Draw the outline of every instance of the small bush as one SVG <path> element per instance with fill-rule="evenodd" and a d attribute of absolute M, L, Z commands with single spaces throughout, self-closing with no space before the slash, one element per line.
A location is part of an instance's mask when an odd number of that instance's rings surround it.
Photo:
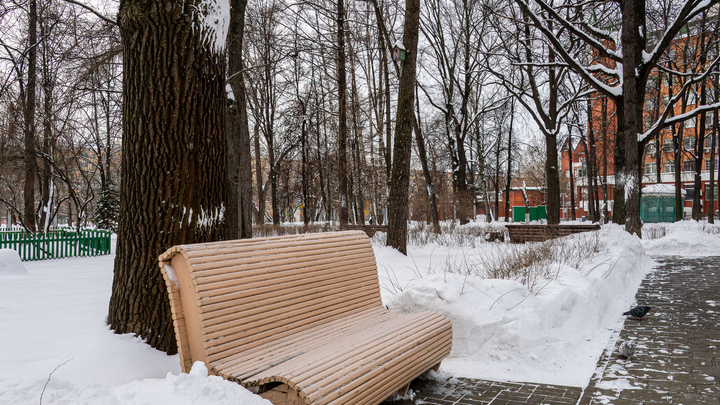
<path fill-rule="evenodd" d="M 484 223 L 472 222 L 461 226 L 458 221 L 443 221 L 441 224 L 441 234 L 436 234 L 431 231 L 432 226 L 423 222 L 415 222 L 410 224 L 408 228 L 408 245 L 421 247 L 433 243 L 443 246 L 454 247 L 469 247 L 474 248 L 483 243 L 489 240 L 491 235 L 501 234 L 503 239 L 507 238 L 505 227 L 500 223 Z"/>
<path fill-rule="evenodd" d="M 652 240 L 662 238 L 668 234 L 668 225 L 661 223 L 657 223 L 655 224 L 644 224 L 643 226 L 642 233 L 643 239 L 648 240 Z"/>
<path fill-rule="evenodd" d="M 559 271 L 563 266 L 578 267 L 584 262 L 590 259 L 606 248 L 598 232 L 588 232 L 564 238 L 556 239 L 538 243 L 531 243 L 519 245 L 489 244 L 483 249 L 471 254 L 471 258 L 465 259 L 460 263 L 446 263 L 443 271 L 465 275 L 472 275 L 489 279 L 505 279 L 514 280 L 524 285 L 531 291 L 536 291 L 540 281 L 556 279 Z"/>

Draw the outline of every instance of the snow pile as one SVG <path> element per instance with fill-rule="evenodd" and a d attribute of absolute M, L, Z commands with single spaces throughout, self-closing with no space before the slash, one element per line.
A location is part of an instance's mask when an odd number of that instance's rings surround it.
<path fill-rule="evenodd" d="M 683 221 L 670 224 L 648 224 L 643 226 L 643 236 L 654 234 L 662 237 L 655 239 L 642 241 L 643 246 L 648 254 L 657 255 L 677 255 L 701 257 L 702 256 L 713 256 L 720 255 L 720 228 L 704 222 L 690 221 Z"/>
<path fill-rule="evenodd" d="M 619 226 L 607 226 L 600 232 L 607 245 L 604 251 L 576 268 L 565 265 L 557 265 L 556 276 L 540 282 L 534 293 L 519 282 L 508 280 L 486 279 L 470 274 L 438 274 L 416 279 L 387 303 L 390 309 L 400 312 L 436 311 L 451 319 L 453 324 L 454 344 L 450 358 L 443 362 L 442 370 L 456 376 L 582 386 L 587 384 L 613 330 L 621 325 L 623 318 L 620 314 L 630 306 L 641 280 L 652 265 L 652 261 L 645 255 L 639 239 L 624 232 Z"/>
<path fill-rule="evenodd" d="M 100 257 L 63 259 L 26 263 L 30 277 L 5 277 L 0 286 L 0 404 L 38 404 L 42 396 L 42 404 L 93 405 L 147 404 L 159 405 L 198 404 L 231 404 L 266 405 L 270 403 L 239 386 L 215 376 L 207 377 L 207 370 L 203 364 L 196 364 L 191 375 L 181 373 L 178 355 L 169 356 L 152 348 L 133 335 L 115 335 L 105 323 L 112 284 L 113 255 Z"/>
<path fill-rule="evenodd" d="M 227 381 L 217 376 L 208 376 L 208 371 L 203 362 L 196 362 L 189 374 L 178 374 L 168 373 L 164 379 L 145 379 L 133 381 L 113 387 L 94 384 L 77 385 L 69 381 L 63 380 L 52 375 L 50 379 L 37 380 L 34 384 L 20 385 L 9 384 L 9 390 L 0 391 L 0 404 L 23 404 L 38 403 L 42 394 L 42 403 L 49 404 L 94 405 L 120 405 L 124 404 L 141 405 L 233 405 L 237 404 L 250 405 L 272 405 L 270 402 L 252 393 L 238 384 Z M 7 382 L 0 379 L 0 387 Z"/>
<path fill-rule="evenodd" d="M 208 370 L 204 363 L 196 361 L 189 374 L 183 374 L 175 375 L 169 372 L 164 380 L 148 379 L 140 381 L 135 381 L 116 388 L 112 391 L 113 397 L 118 399 L 119 404 L 154 405 L 158 404 L 189 405 L 201 404 L 206 405 L 233 405 L 237 404 L 250 405 L 273 405 L 268 401 L 253 394 L 238 384 L 227 381 L 217 376 L 208 376 Z"/>
<path fill-rule="evenodd" d="M 473 246 L 439 244 L 411 247 L 409 257 L 383 246 L 375 246 L 383 301 L 396 311 L 436 310 L 453 320 L 455 340 L 454 351 L 441 367 L 441 374 L 581 386 L 586 384 L 612 334 L 623 323 L 621 313 L 630 306 L 640 280 L 650 264 L 637 238 L 629 235 L 616 226 L 605 226 L 599 234 L 605 247 L 600 253 L 576 265 L 556 265 L 553 276 L 539 281 L 532 291 L 516 281 L 482 278 L 467 270 L 481 267 L 489 252 L 514 248 L 504 243 L 477 243 Z M 3 277 L 0 287 L 0 404 L 38 404 L 42 395 L 42 404 L 118 405 L 123 404 L 268 404 L 264 400 L 236 384 L 208 375 L 204 365 L 196 365 L 191 374 L 181 374 L 178 356 L 169 356 L 152 348 L 133 335 L 116 335 L 105 325 L 112 285 L 113 255 L 25 263 L 29 277 Z"/>
<path fill-rule="evenodd" d="M 0 276 L 7 275 L 23 275 L 28 273 L 20 258 L 18 254 L 15 250 L 11 249 L 0 249 Z"/>

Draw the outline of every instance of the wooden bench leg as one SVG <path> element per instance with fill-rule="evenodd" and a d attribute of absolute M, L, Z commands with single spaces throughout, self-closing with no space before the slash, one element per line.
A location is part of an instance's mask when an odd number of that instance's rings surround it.
<path fill-rule="evenodd" d="M 262 398 L 269 400 L 274 405 L 305 405 L 306 403 L 298 394 L 296 390 L 291 388 L 285 384 L 272 385 L 268 384 L 268 385 L 261 387 L 259 394 Z"/>

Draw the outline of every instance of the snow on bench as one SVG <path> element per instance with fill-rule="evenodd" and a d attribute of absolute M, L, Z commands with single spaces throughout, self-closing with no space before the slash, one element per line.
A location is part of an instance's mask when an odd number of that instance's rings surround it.
<path fill-rule="evenodd" d="M 160 265 L 169 293 L 182 370 L 188 372 L 195 361 L 204 361 L 212 373 L 247 387 L 257 386 L 259 394 L 275 404 L 377 404 L 396 392 L 406 390 L 411 381 L 430 369 L 436 369 L 451 350 L 452 332 L 450 321 L 431 311 L 402 315 L 390 312 L 382 305 L 376 264 L 370 240 L 361 230 L 329 233 L 308 234 L 175 246 L 159 257 Z"/>

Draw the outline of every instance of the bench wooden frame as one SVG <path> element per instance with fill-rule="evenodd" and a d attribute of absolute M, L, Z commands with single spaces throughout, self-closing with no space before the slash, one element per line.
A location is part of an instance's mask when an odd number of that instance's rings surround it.
<path fill-rule="evenodd" d="M 257 386 L 259 394 L 275 404 L 378 404 L 393 393 L 407 388 L 412 380 L 439 364 L 451 352 L 452 330 L 449 320 L 431 311 L 402 315 L 388 311 L 381 303 L 378 275 L 373 251 L 367 235 L 360 231 L 339 232 L 296 235 L 178 246 L 172 248 L 159 257 L 160 267 L 168 289 L 182 369 L 187 373 L 195 361 L 204 361 L 212 373 L 247 387 Z"/>
<path fill-rule="evenodd" d="M 594 224 L 552 225 L 519 224 L 504 224 L 508 230 L 510 243 L 540 242 L 565 236 L 572 234 L 598 230 L 600 229 L 600 224 Z"/>
<path fill-rule="evenodd" d="M 388 230 L 386 225 L 351 225 L 350 224 L 342 226 L 341 230 L 359 230 L 364 231 L 371 239 L 375 233 L 380 232 L 387 232 Z"/>

